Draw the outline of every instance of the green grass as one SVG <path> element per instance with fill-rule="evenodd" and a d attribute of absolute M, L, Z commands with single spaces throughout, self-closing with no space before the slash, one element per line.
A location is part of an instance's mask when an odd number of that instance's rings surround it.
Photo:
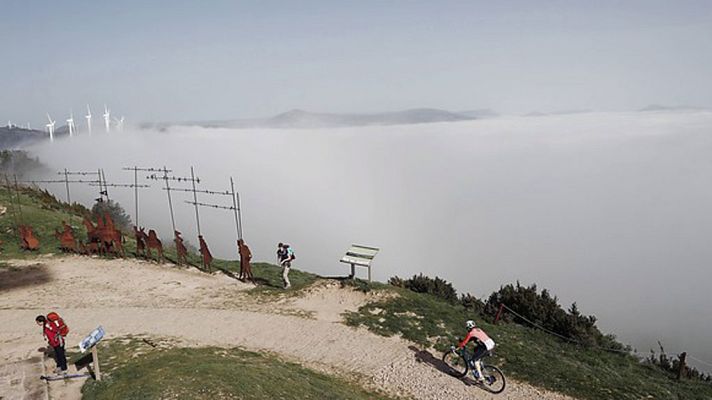
<path fill-rule="evenodd" d="M 430 295 L 415 293 L 401 288 L 391 288 L 398 296 L 364 305 L 358 311 L 345 314 L 346 324 L 353 326 L 363 326 L 375 333 L 386 336 L 399 334 L 408 339 L 425 346 L 433 346 L 439 350 L 445 350 L 465 334 L 463 323 L 468 319 L 476 319 L 480 325 L 497 342 L 496 355 L 488 361 L 502 368 L 505 374 L 540 387 L 571 395 L 578 398 L 595 400 L 608 399 L 614 400 L 653 399 L 694 400 L 712 399 L 712 385 L 697 381 L 674 381 L 673 376 L 657 368 L 642 364 L 633 355 L 623 355 L 585 348 L 561 341 L 542 332 L 514 324 L 493 325 L 485 321 L 478 315 L 473 315 L 460 306 L 454 306 Z"/>
<path fill-rule="evenodd" d="M 251 263 L 253 275 L 258 286 L 250 290 L 251 294 L 262 295 L 270 295 L 295 294 L 317 281 L 320 276 L 292 268 L 290 272 L 289 277 L 291 284 L 291 288 L 287 291 L 283 290 L 282 273 L 282 267 L 267 263 L 258 262 L 256 263 Z M 212 265 L 213 268 L 221 271 L 230 276 L 235 276 L 239 274 L 240 261 L 220 260 L 215 259 Z"/>
<path fill-rule="evenodd" d="M 368 391 L 350 382 L 310 370 L 297 364 L 283 361 L 273 356 L 250 352 L 237 348 L 227 349 L 214 347 L 192 348 L 169 348 L 159 343 L 155 348 L 138 339 L 125 339 L 100 343 L 100 358 L 103 381 L 88 380 L 82 388 L 83 399 L 94 400 L 129 399 L 241 399 L 246 400 L 271 399 L 345 399 L 349 400 L 376 399 L 390 399 L 385 395 Z"/>
<path fill-rule="evenodd" d="M 73 226 L 78 240 L 86 241 L 86 232 L 82 222 L 82 212 L 87 210 L 78 205 L 70 206 L 31 188 L 22 188 L 20 195 L 23 223 L 32 226 L 34 234 L 40 242 L 40 249 L 33 252 L 22 250 L 19 244 L 19 235 L 15 228 L 15 221 L 18 216 L 15 199 L 11 199 L 15 192 L 0 186 L 0 204 L 8 208 L 7 213 L 0 218 L 0 238 L 3 242 L 1 255 L 3 259 L 32 257 L 40 254 L 59 253 L 59 241 L 54 237 L 55 230 L 61 229 L 63 220 Z M 258 286 L 249 292 L 260 295 L 294 294 L 314 283 L 319 276 L 292 268 L 289 276 L 292 286 L 290 290 L 285 292 L 282 288 L 281 267 L 267 263 L 253 263 L 253 273 Z M 212 266 L 214 271 L 218 270 L 234 278 L 239 272 L 239 261 L 214 259 Z M 172 242 L 172 238 L 163 238 L 163 244 L 165 249 L 164 254 L 169 261 L 175 262 L 177 258 L 174 246 L 169 246 Z M 132 233 L 125 233 L 124 246 L 128 257 L 135 255 L 135 241 Z M 202 269 L 202 261 L 198 254 L 190 253 L 187 261 L 192 265 Z"/>
<path fill-rule="evenodd" d="M 63 220 L 75 227 L 75 232 L 79 232 L 83 241 L 86 237 L 82 223 L 82 219 L 74 208 L 50 200 L 37 191 L 31 190 L 22 190 L 20 194 L 20 201 L 22 213 L 21 221 L 25 224 L 32 226 L 34 235 L 40 242 L 40 249 L 35 252 L 26 251 L 21 249 L 19 235 L 15 228 L 15 218 L 21 219 L 15 202 L 10 199 L 15 194 L 4 187 L 0 187 L 0 205 L 8 208 L 6 214 L 0 217 L 0 239 L 3 243 L 1 257 L 6 258 L 24 258 L 41 253 L 58 253 L 59 242 L 54 235 L 55 229 L 61 229 Z"/>

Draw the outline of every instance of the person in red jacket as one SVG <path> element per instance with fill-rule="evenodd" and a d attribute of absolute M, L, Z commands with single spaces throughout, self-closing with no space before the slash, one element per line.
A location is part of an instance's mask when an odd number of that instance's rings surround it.
<path fill-rule="evenodd" d="M 481 365 L 479 360 L 495 347 L 495 343 L 482 329 L 478 328 L 473 320 L 468 320 L 465 325 L 468 332 L 466 337 L 458 344 L 458 348 L 463 352 L 463 355 L 468 363 L 473 362 L 477 374 L 476 378 L 480 382 L 484 380 L 481 369 Z M 468 343 L 474 339 L 476 344 L 472 358 L 470 358 L 465 348 Z"/>
<path fill-rule="evenodd" d="M 54 322 L 48 321 L 44 315 L 40 315 L 36 317 L 36 323 L 43 328 L 43 334 L 49 345 L 53 348 L 57 367 L 55 373 L 67 374 L 67 363 L 64 345 L 64 339 L 60 333 L 59 327 Z"/>

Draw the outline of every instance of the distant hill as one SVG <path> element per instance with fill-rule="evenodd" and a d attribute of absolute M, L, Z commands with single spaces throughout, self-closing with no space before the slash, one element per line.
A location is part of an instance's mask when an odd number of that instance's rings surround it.
<path fill-rule="evenodd" d="M 588 109 L 564 109 L 566 110 L 561 110 L 550 112 L 543 112 L 535 111 L 522 115 L 528 117 L 548 116 L 551 115 L 566 115 L 575 114 L 590 113 L 595 111 Z"/>
<path fill-rule="evenodd" d="M 457 114 L 469 117 L 478 119 L 483 118 L 490 118 L 499 116 L 499 113 L 493 110 L 489 109 L 475 109 L 473 110 L 458 111 Z"/>
<path fill-rule="evenodd" d="M 48 137 L 47 133 L 41 131 L 23 128 L 14 126 L 11 128 L 4 126 L 0 128 L 0 149 L 12 149 L 34 142 L 45 139 Z"/>
<path fill-rule="evenodd" d="M 692 106 L 684 106 L 676 105 L 678 106 L 673 106 L 654 104 L 649 105 L 638 110 L 638 111 L 642 112 L 655 111 L 663 111 L 684 110 L 695 111 L 708 110 L 707 108 Z"/>
<path fill-rule="evenodd" d="M 143 128 L 152 127 L 165 128 L 169 126 L 195 126 L 219 128 L 318 128 L 358 126 L 412 124 L 469 120 L 475 119 L 477 117 L 431 108 L 418 108 L 401 111 L 367 114 L 351 114 L 317 113 L 296 109 L 268 118 L 260 119 L 246 119 L 215 121 L 203 121 L 172 123 L 144 124 Z"/>

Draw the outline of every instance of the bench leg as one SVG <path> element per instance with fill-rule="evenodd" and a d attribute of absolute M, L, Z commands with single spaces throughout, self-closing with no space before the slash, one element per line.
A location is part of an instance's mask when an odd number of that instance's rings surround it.
<path fill-rule="evenodd" d="M 353 264 L 351 264 L 351 273 L 349 277 L 349 278 L 354 279 L 355 279 L 355 265 Z"/>

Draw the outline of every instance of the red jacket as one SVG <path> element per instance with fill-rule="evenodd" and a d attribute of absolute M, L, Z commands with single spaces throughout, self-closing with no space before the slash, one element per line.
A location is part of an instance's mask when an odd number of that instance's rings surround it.
<path fill-rule="evenodd" d="M 51 347 L 56 347 L 64 345 L 64 340 L 59 331 L 59 329 L 55 323 L 48 321 L 44 324 L 43 333 L 48 342 Z"/>

